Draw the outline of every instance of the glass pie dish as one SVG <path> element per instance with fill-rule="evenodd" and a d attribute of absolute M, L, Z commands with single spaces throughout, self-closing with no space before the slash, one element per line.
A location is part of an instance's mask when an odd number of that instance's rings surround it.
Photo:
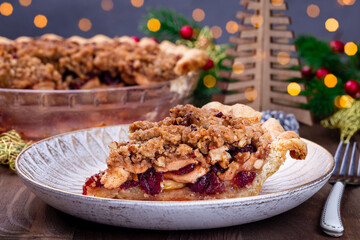
<path fill-rule="evenodd" d="M 191 72 L 188 74 L 180 77 L 175 80 L 147 85 L 132 86 L 116 88 L 81 90 L 36 90 L 6 89 L 0 88 L 0 132 L 14 129 L 27 139 L 37 140 L 61 133 L 69 131 L 100 126 L 106 126 L 129 123 L 142 120 L 157 121 L 163 118 L 167 115 L 169 109 L 178 104 L 183 104 L 186 99 L 196 87 L 199 77 L 199 72 Z"/>

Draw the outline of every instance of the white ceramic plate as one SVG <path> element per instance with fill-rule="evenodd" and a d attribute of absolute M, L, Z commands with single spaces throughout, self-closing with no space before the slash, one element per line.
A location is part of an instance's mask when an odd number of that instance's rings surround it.
<path fill-rule="evenodd" d="M 162 202 L 110 199 L 82 196 L 82 186 L 86 178 L 106 168 L 105 160 L 108 154 L 108 145 L 112 140 L 127 139 L 128 126 L 116 126 L 78 131 L 49 138 L 34 144 L 20 154 L 17 159 L 16 166 L 19 175 L 25 183 L 37 196 L 50 205 L 66 213 L 91 221 L 118 226 L 134 228 L 173 230 L 184 229 L 199 229 L 223 227 L 247 223 L 271 217 L 284 212 L 297 206 L 307 200 L 321 188 L 329 179 L 334 163 L 333 157 L 323 148 L 312 142 L 305 140 L 308 146 L 308 155 L 305 161 L 295 161 L 289 157 L 279 171 L 267 180 L 259 196 L 220 200 L 192 201 L 174 201 Z"/>

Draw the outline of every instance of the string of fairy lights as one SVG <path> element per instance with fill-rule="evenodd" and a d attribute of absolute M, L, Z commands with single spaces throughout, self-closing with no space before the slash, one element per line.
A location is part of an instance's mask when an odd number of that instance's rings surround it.
<path fill-rule="evenodd" d="M 320 8 L 316 3 L 312 3 L 307 6 L 306 11 L 307 16 L 311 18 L 317 18 L 320 14 Z M 337 19 L 330 17 L 324 23 L 325 29 L 330 32 L 336 32 L 339 28 L 339 23 Z M 33 24 L 38 28 L 45 28 L 48 23 L 47 17 L 43 14 L 38 14 L 34 16 Z M 3 2 L 0 6 L 0 14 L 4 16 L 11 16 L 14 10 L 13 5 L 9 2 Z M 78 22 L 78 28 L 82 31 L 87 32 L 91 30 L 92 26 L 91 20 L 87 18 L 81 18 Z M 357 54 L 358 49 L 357 45 L 353 42 L 347 42 L 344 47 L 344 53 L 350 56 Z M 205 11 L 200 8 L 195 8 L 192 12 L 192 17 L 196 22 L 201 22 L 205 19 L 206 15 Z M 291 59 L 291 57 L 289 53 L 281 51 L 277 53 L 277 60 L 280 65 L 287 65 Z M 301 91 L 301 87 L 297 82 L 292 82 L 287 86 L 287 91 L 290 95 L 295 96 L 299 95 Z M 230 34 L 234 34 L 238 32 L 239 26 L 236 21 L 230 20 L 225 24 L 225 30 Z M 153 18 L 148 20 L 147 24 L 148 30 L 155 32 L 160 30 L 161 24 L 158 19 Z M 337 82 L 337 77 L 330 73 L 325 76 L 324 83 L 327 87 L 332 88 L 336 86 Z M 263 25 L 264 21 L 262 16 L 257 14 L 251 15 L 250 22 L 254 27 L 259 28 Z M 213 38 L 217 39 L 221 37 L 223 33 L 223 29 L 219 25 L 214 25 L 209 28 Z M 232 69 L 235 74 L 242 74 L 247 66 L 238 61 L 233 64 Z M 111 11 L 114 6 L 113 0 L 101 0 L 100 6 L 105 11 Z M 203 80 L 205 85 L 210 88 L 216 85 L 216 78 L 211 75 L 206 75 Z M 337 3 L 341 6 L 352 6 L 357 0 L 337 0 Z M 144 0 L 128 0 L 134 8 L 141 8 L 144 4 Z M 250 90 L 244 93 L 250 101 L 256 98 L 257 94 L 254 90 Z M 20 5 L 23 7 L 31 6 L 32 0 L 18 0 Z M 272 5 L 281 6 L 284 2 L 284 0 L 270 0 Z M 255 56 L 264 59 L 266 56 L 265 52 Z M 345 100 L 337 99 L 339 104 L 347 102 Z"/>

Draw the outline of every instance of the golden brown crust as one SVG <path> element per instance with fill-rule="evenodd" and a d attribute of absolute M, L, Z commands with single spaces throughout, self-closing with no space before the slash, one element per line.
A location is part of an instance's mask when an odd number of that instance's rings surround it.
<path fill-rule="evenodd" d="M 236 104 L 231 106 L 220 104 L 222 103 L 216 102 L 214 101 L 207 104 L 202 107 L 204 109 L 213 109 L 217 111 L 222 112 L 225 114 L 230 114 L 237 118 L 243 118 L 248 120 L 253 123 L 259 123 L 261 119 L 262 113 L 257 111 L 246 105 L 240 104 Z"/>
<path fill-rule="evenodd" d="M 270 152 L 264 161 L 265 163 L 260 173 L 254 180 L 253 186 L 248 189 L 252 195 L 257 195 L 260 191 L 263 184 L 266 180 L 268 178 L 276 172 L 284 162 L 286 158 L 287 151 L 290 151 L 292 157 L 298 160 L 304 160 L 306 156 L 307 152 L 307 146 L 305 142 L 301 140 L 299 136 L 294 132 L 290 131 L 286 132 L 284 130 L 280 124 L 276 119 L 271 118 L 265 122 L 262 126 L 265 132 L 265 134 L 269 134 L 271 137 Z"/>

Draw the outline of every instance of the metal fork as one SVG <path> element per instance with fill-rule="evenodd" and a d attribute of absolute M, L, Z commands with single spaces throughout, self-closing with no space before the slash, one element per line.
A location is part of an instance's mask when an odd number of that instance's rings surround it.
<path fill-rule="evenodd" d="M 324 232 L 329 235 L 335 237 L 339 237 L 343 235 L 344 229 L 341 219 L 340 210 L 340 205 L 343 192 L 346 185 L 360 185 L 360 157 L 356 163 L 355 157 L 356 159 L 356 149 L 357 145 L 354 141 L 350 157 L 349 159 L 350 145 L 350 141 L 346 146 L 342 160 L 341 158 L 341 154 L 343 146 L 343 142 L 340 142 L 337 149 L 334 157 L 335 161 L 335 167 L 332 173 L 332 175 L 329 181 L 331 183 L 335 183 L 328 197 L 325 205 L 323 210 L 320 224 Z M 355 171 L 356 167 L 358 169 Z"/>

